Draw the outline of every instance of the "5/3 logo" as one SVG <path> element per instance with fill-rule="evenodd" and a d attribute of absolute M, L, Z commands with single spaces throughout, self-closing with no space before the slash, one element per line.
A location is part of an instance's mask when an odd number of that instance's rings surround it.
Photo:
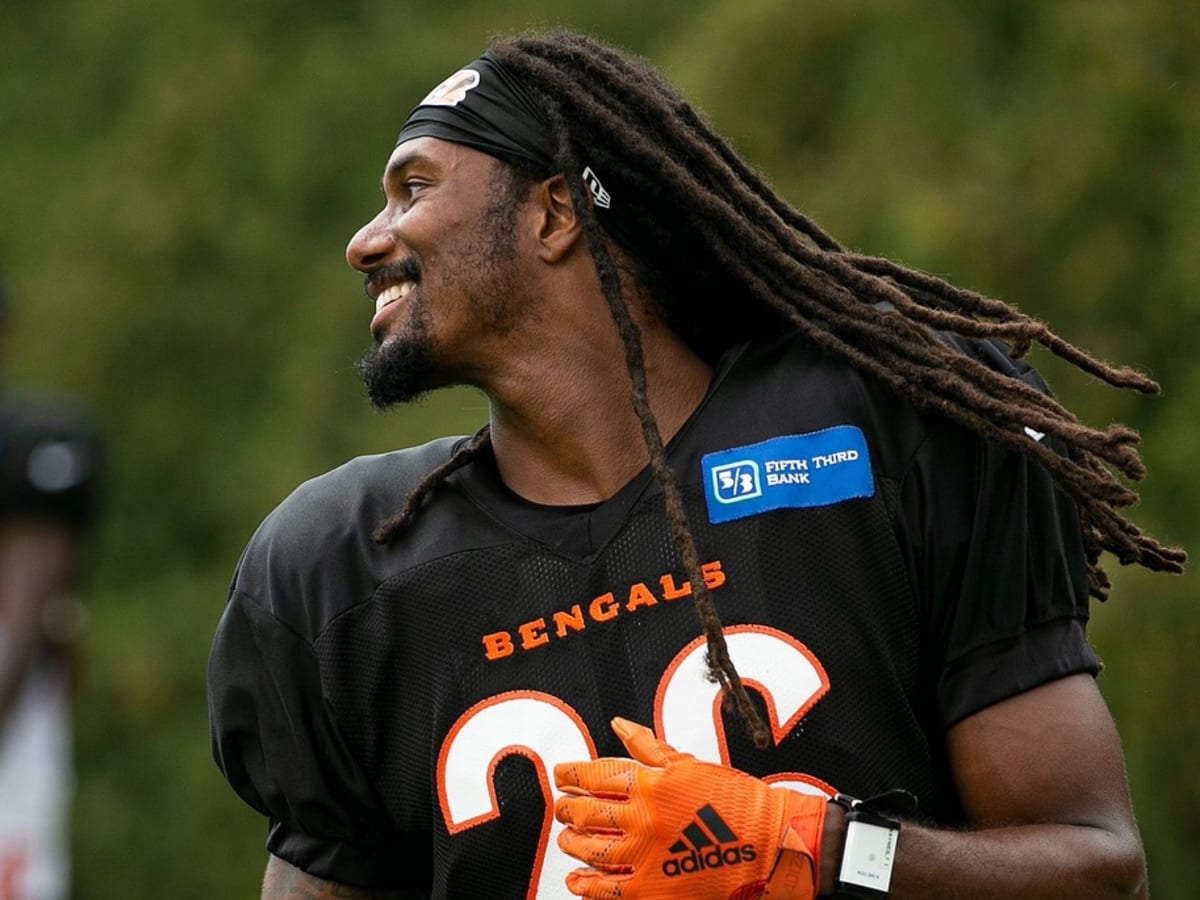
<path fill-rule="evenodd" d="M 758 462 L 747 459 L 713 467 L 712 473 L 714 498 L 721 503 L 732 503 L 755 498 L 761 496 L 762 492 Z"/>
<path fill-rule="evenodd" d="M 439 752 L 437 779 L 440 808 L 450 834 L 456 834 L 500 818 L 501 810 L 491 776 L 500 760 L 516 753 L 533 762 L 544 793 L 546 814 L 525 900 L 549 900 L 563 896 L 563 879 L 579 862 L 560 851 L 551 836 L 554 803 L 559 794 L 551 776 L 555 763 L 597 757 L 596 745 L 586 724 L 572 707 L 550 694 L 534 691 L 511 691 L 484 699 L 466 711 L 449 731 Z M 764 698 L 774 741 L 777 745 L 830 689 L 825 669 L 807 647 L 784 632 L 763 626 L 741 625 L 724 628 L 728 649 L 746 684 L 758 690 Z M 730 760 L 720 713 L 720 687 L 706 678 L 704 638 L 698 637 L 680 651 L 659 680 L 654 707 L 655 731 L 670 744 L 703 759 L 729 764 Z M 820 780 L 800 773 L 780 773 L 766 778 L 768 783 L 831 797 L 836 791 Z"/>

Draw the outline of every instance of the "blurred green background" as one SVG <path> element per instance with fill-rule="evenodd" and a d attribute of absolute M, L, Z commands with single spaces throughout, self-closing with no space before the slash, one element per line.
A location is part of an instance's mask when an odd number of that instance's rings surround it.
<path fill-rule="evenodd" d="M 478 395 L 456 390 L 390 415 L 370 412 L 352 366 L 367 344 L 370 310 L 342 256 L 346 240 L 380 205 L 378 179 L 403 115 L 436 82 L 479 53 L 490 33 L 567 23 L 637 51 L 655 61 L 782 192 L 850 247 L 899 259 L 1020 305 L 1100 357 L 1141 367 L 1165 385 L 1160 399 L 1121 395 L 1034 353 L 1058 393 L 1092 425 L 1121 420 L 1142 431 L 1149 474 L 1133 519 L 1167 542 L 1200 548 L 1197 483 L 1200 291 L 1200 18 L 1193 3 L 1114 0 L 923 0 L 724 0 L 660 5 L 639 0 L 343 0 L 336 2 L 150 0 L 0 0 L 0 268 L 16 288 L 17 322 L 5 360 L 11 380 L 78 393 L 101 415 L 112 456 L 94 569 L 85 594 L 90 613 L 78 706 L 79 791 L 74 834 L 78 900 L 139 896 L 194 898 L 255 896 L 265 859 L 263 823 L 228 791 L 209 757 L 203 676 L 209 644 L 238 552 L 260 518 L 299 481 L 352 457 L 477 427 L 486 411 Z M 1200 831 L 1200 708 L 1194 670 L 1200 635 L 1194 577 L 1151 576 L 1111 564 L 1115 596 L 1093 612 L 1092 640 L 1108 666 L 1100 681 L 1123 733 L 1134 797 L 1149 855 L 1155 897 L 1193 897 Z"/>

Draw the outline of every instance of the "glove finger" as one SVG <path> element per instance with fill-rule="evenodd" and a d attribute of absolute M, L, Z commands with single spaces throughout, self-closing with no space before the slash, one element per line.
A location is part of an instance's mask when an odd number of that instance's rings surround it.
<path fill-rule="evenodd" d="M 626 799 L 636 780 L 637 763 L 632 760 L 623 758 L 602 758 L 596 760 L 561 763 L 554 766 L 555 785 L 562 791 L 573 794 L 585 793 L 615 799 Z"/>
<path fill-rule="evenodd" d="M 594 869 L 574 869 L 565 876 L 566 888 L 573 894 L 593 900 L 619 900 L 623 897 L 622 882 L 627 881 L 631 876 L 602 873 Z"/>
<path fill-rule="evenodd" d="M 601 833 L 623 832 L 625 826 L 627 805 L 620 803 L 615 803 L 611 800 L 595 798 L 588 796 L 564 796 L 555 803 L 555 818 L 561 823 L 583 830 Z"/>
<path fill-rule="evenodd" d="M 623 834 L 593 834 L 568 826 L 560 831 L 556 839 L 559 849 L 587 865 L 610 872 L 631 870 L 631 861 L 626 858 L 630 852 L 623 842 Z"/>
<path fill-rule="evenodd" d="M 616 717 L 611 722 L 611 726 L 630 754 L 632 758 L 648 766 L 663 767 L 670 761 L 689 758 L 690 754 L 680 753 L 664 741 L 658 739 L 649 728 L 621 717 Z"/>

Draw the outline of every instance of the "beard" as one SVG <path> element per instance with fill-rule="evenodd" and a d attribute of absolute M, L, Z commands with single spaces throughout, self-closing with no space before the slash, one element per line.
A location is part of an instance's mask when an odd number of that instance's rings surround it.
<path fill-rule="evenodd" d="M 409 332 L 378 344 L 366 352 L 356 365 L 370 403 L 376 410 L 384 410 L 394 405 L 413 401 L 440 385 L 435 375 L 435 360 L 426 320 L 417 314 Z"/>
<path fill-rule="evenodd" d="M 369 400 L 374 409 L 381 410 L 416 400 L 432 390 L 454 384 L 469 383 L 435 335 L 433 316 L 422 295 L 423 277 L 414 263 L 404 276 L 416 284 L 406 324 L 394 333 L 380 337 L 355 365 Z M 461 301 L 474 321 L 492 334 L 503 335 L 516 328 L 521 319 L 522 297 L 508 262 L 513 258 L 514 246 L 510 236 L 498 231 L 488 233 L 487 239 L 467 246 L 461 256 L 463 269 L 481 274 L 487 287 L 477 286 L 461 295 Z M 438 283 L 432 289 L 445 291 L 444 284 Z"/>

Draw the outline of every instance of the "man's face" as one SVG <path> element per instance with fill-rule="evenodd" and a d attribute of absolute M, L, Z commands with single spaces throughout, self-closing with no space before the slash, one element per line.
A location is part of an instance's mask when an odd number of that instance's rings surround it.
<path fill-rule="evenodd" d="M 514 221 L 520 198 L 512 172 L 493 157 L 457 144 L 423 136 L 404 143 L 392 153 L 382 183 L 386 204 L 379 214 L 353 237 L 347 248 L 347 262 L 366 275 L 366 292 L 376 305 L 370 328 L 376 344 L 357 365 L 372 404 L 380 408 L 407 401 L 431 389 L 457 383 L 478 384 L 485 374 L 487 355 L 481 349 L 513 329 L 524 312 Z"/>

